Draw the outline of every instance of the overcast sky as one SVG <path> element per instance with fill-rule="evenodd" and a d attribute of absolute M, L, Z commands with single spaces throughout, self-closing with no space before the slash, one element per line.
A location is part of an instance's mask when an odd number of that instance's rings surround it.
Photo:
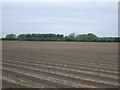
<path fill-rule="evenodd" d="M 7 34 L 13 33 L 14 34 L 31 33 L 58 33 L 62 34 L 67 35 L 73 32 L 74 32 L 77 34 L 89 33 L 93 33 L 97 35 L 98 36 L 117 36 L 118 34 L 118 10 L 117 2 L 77 2 L 79 3 L 61 2 L 57 3 L 53 2 L 43 2 L 45 3 L 40 2 L 36 3 L 32 2 L 33 3 L 25 2 L 20 2 L 18 3 L 12 2 L 10 3 L 3 3 L 3 11 L 2 16 L 3 14 L 3 20 L 2 24 L 3 28 L 3 37 Z"/>

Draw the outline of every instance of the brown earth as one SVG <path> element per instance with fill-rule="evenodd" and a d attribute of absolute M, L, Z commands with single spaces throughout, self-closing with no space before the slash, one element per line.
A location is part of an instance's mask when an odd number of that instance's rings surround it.
<path fill-rule="evenodd" d="M 21 41 L 3 41 L 2 64 L 2 70 L 3 70 L 2 74 L 3 88 L 117 88 L 118 86 L 118 43 L 114 43 L 88 42 L 51 42 Z"/>

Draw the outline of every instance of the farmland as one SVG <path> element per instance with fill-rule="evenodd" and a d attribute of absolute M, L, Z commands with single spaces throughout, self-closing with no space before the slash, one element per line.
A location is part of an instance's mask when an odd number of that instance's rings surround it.
<path fill-rule="evenodd" d="M 3 88 L 117 88 L 118 86 L 118 45 L 117 43 L 87 42 L 46 42 L 26 41 L 3 41 L 2 60 L 2 76 Z"/>

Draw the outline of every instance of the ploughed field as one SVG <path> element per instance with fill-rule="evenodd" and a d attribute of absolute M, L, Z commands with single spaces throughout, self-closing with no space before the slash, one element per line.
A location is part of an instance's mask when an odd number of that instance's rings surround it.
<path fill-rule="evenodd" d="M 117 88 L 118 86 L 118 44 L 116 43 L 104 43 L 98 42 L 100 43 L 94 42 L 46 42 L 26 41 L 3 41 L 2 60 L 2 82 L 3 88 Z"/>

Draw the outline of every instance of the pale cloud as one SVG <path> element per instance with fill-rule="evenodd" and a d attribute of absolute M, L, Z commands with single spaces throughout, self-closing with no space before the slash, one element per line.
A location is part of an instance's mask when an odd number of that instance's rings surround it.
<path fill-rule="evenodd" d="M 118 2 L 120 0 L 2 0 L 2 2 Z"/>
<path fill-rule="evenodd" d="M 4 36 L 9 33 L 13 33 L 17 34 L 24 33 L 35 33 L 33 32 L 46 33 L 50 32 L 57 33 L 62 33 L 65 35 L 67 35 L 72 32 L 79 33 L 87 33 L 92 32 L 97 35 L 100 36 L 117 36 L 118 32 L 118 14 L 117 3 L 97 3 L 93 2 L 89 3 L 47 3 L 37 3 L 33 2 L 35 3 L 3 3 L 3 36 Z"/>

